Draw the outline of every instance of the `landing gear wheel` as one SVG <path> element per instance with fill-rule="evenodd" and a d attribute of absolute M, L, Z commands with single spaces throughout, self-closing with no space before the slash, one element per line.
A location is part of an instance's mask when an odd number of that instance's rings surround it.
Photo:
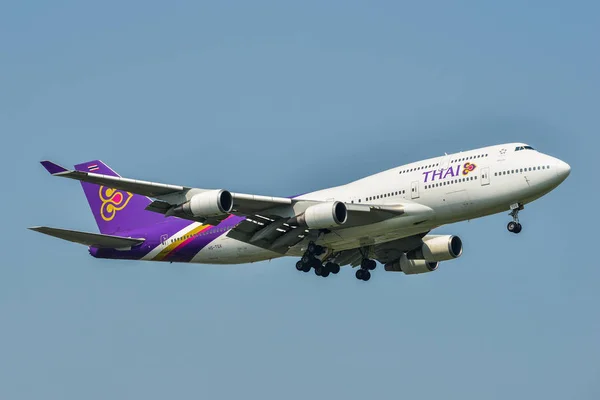
<path fill-rule="evenodd" d="M 313 258 L 309 265 L 313 268 L 317 269 L 318 268 L 323 268 L 321 261 L 315 258 Z"/>
<path fill-rule="evenodd" d="M 369 270 L 360 268 L 362 269 L 360 269 L 357 270 L 355 275 L 357 279 L 365 281 L 368 281 L 371 277 Z"/>
<path fill-rule="evenodd" d="M 520 233 L 522 230 L 522 226 L 520 223 L 513 221 L 511 222 L 509 222 L 507 226 L 508 231 L 516 234 Z"/>
<path fill-rule="evenodd" d="M 299 271 L 303 271 L 304 269 L 304 265 L 305 265 L 301 260 L 296 263 L 296 269 Z"/>
<path fill-rule="evenodd" d="M 329 270 L 325 268 L 323 272 L 321 274 L 322 277 L 328 277 L 330 275 L 330 271 Z"/>
<path fill-rule="evenodd" d="M 314 268 L 315 272 L 315 275 L 319 276 L 323 276 L 324 271 L 324 267 L 320 265 Z"/>
<path fill-rule="evenodd" d="M 303 255 L 301 261 L 305 264 L 310 264 L 313 259 L 313 257 L 309 254 L 307 253 Z"/>
<path fill-rule="evenodd" d="M 330 262 L 329 261 L 326 265 L 326 267 L 331 273 L 336 274 L 340 272 L 340 267 L 338 264 Z"/>
<path fill-rule="evenodd" d="M 358 280 L 363 280 L 363 275 L 366 270 L 364 270 L 361 268 L 356 271 L 355 275 Z"/>
<path fill-rule="evenodd" d="M 361 268 L 365 270 L 373 270 L 376 268 L 377 264 L 375 260 L 368 259 L 364 259 L 361 263 Z"/>
<path fill-rule="evenodd" d="M 515 231 L 513 232 L 517 234 L 521 232 L 522 230 L 522 225 L 519 223 L 517 223 L 517 226 Z"/>
<path fill-rule="evenodd" d="M 371 277 L 371 272 L 370 274 L 369 270 L 364 270 L 363 274 L 362 275 L 362 280 L 366 282 L 367 281 L 369 281 Z"/>
<path fill-rule="evenodd" d="M 303 266 L 302 271 L 306 273 L 308 273 L 309 272 L 311 268 L 310 264 L 303 264 Z"/>
<path fill-rule="evenodd" d="M 320 255 L 324 252 L 324 248 L 321 246 L 317 245 L 313 242 L 308 243 L 307 252 L 311 254 L 316 256 Z"/>

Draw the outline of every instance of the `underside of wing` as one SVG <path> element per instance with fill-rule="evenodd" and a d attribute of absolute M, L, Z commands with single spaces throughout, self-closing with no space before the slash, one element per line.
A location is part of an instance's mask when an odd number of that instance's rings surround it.
<path fill-rule="evenodd" d="M 371 246 L 365 254 L 365 250 L 360 248 L 345 250 L 337 253 L 330 259 L 341 266 L 348 265 L 353 267 L 360 266 L 363 259 L 368 258 L 372 258 L 378 260 L 382 265 L 399 259 L 403 254 L 415 249 L 422 245 L 423 239 L 428 233 L 423 231 L 423 233 L 406 237 L 392 241 Z"/>

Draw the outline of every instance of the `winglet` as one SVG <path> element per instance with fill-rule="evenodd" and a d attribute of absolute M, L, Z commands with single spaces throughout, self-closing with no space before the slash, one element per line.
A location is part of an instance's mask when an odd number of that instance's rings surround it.
<path fill-rule="evenodd" d="M 68 170 L 50 161 L 45 160 L 40 162 L 45 169 L 51 174 L 54 175 L 59 173 L 68 172 Z"/>

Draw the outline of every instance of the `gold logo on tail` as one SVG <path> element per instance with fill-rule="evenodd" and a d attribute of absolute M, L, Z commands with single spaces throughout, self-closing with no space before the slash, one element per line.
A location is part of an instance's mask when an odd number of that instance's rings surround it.
<path fill-rule="evenodd" d="M 100 186 L 99 193 L 99 197 L 102 203 L 100 210 L 101 217 L 105 221 L 111 221 L 115 216 L 117 212 L 125 208 L 133 195 L 132 193 L 120 191 L 112 188 L 105 188 L 104 186 Z"/>

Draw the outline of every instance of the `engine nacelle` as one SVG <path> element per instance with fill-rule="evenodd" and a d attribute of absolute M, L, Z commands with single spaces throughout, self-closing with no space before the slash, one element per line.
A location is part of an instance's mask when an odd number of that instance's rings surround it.
<path fill-rule="evenodd" d="M 403 272 L 407 275 L 424 273 L 428 272 L 432 272 L 438 269 L 439 262 L 435 261 L 418 260 L 412 259 L 408 259 L 407 256 L 403 254 L 401 258 L 395 262 L 386 264 L 384 268 L 386 271 L 395 272 Z"/>
<path fill-rule="evenodd" d="M 185 203 L 175 208 L 173 215 L 177 215 L 183 213 L 195 217 L 214 217 L 228 214 L 233 209 L 233 198 L 230 192 L 225 190 L 213 190 L 193 195 L 191 199 Z"/>
<path fill-rule="evenodd" d="M 463 248 L 461 239 L 458 236 L 448 235 L 438 236 L 425 237 L 422 246 L 407 253 L 406 255 L 408 259 L 416 260 L 441 261 L 450 260 L 458 257 L 462 254 Z"/>
<path fill-rule="evenodd" d="M 311 229 L 322 229 L 333 228 L 342 225 L 347 221 L 348 215 L 347 208 L 344 203 L 336 201 L 314 205 L 307 208 L 304 213 L 291 219 L 288 223 L 306 226 Z"/>

